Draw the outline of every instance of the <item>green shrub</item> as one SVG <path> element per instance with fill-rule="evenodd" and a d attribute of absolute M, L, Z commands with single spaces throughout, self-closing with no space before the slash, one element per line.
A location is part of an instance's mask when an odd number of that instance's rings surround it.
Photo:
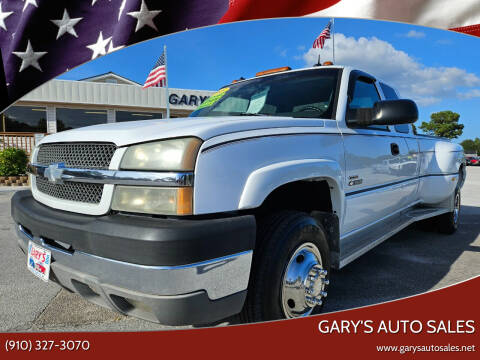
<path fill-rule="evenodd" d="M 28 158 L 26 153 L 24 150 L 15 148 L 7 148 L 0 152 L 0 176 L 12 176 L 21 175 L 26 173 L 26 167 L 28 162 Z"/>

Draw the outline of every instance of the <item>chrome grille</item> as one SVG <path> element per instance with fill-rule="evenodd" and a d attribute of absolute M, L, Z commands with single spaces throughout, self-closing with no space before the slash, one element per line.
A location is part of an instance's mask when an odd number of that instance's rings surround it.
<path fill-rule="evenodd" d="M 36 178 L 36 187 L 38 191 L 56 198 L 72 201 L 95 204 L 99 204 L 102 196 L 103 188 L 103 184 L 82 183 L 74 182 L 66 182 L 62 184 L 55 184 L 50 182 L 45 178 L 38 176 Z"/>
<path fill-rule="evenodd" d="M 53 143 L 51 144 L 45 144 L 40 146 L 37 154 L 36 163 L 47 166 L 53 163 L 64 163 L 66 167 L 92 169 L 108 169 L 112 158 L 116 148 L 115 144 L 107 143 Z"/>
<path fill-rule="evenodd" d="M 88 169 L 108 169 L 114 153 L 116 149 L 115 145 L 111 143 L 79 143 L 58 143 L 44 144 L 39 147 L 35 162 L 38 164 L 48 166 L 55 163 L 64 163 L 65 167 Z M 37 175 L 36 180 L 36 189 L 40 192 L 53 197 L 70 201 L 94 204 L 99 204 L 102 196 L 104 185 L 98 184 L 71 182 L 65 182 L 61 184 L 50 183 L 46 178 Z"/>

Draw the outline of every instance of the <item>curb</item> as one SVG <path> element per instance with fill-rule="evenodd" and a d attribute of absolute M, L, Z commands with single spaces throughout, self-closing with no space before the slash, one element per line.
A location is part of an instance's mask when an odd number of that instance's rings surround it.
<path fill-rule="evenodd" d="M 21 175 L 19 176 L 0 176 L 0 188 L 4 187 L 28 186 L 28 181 L 29 179 L 27 175 Z"/>
<path fill-rule="evenodd" d="M 28 190 L 31 188 L 28 186 L 0 186 L 0 193 L 3 192 L 13 192 L 23 190 Z"/>

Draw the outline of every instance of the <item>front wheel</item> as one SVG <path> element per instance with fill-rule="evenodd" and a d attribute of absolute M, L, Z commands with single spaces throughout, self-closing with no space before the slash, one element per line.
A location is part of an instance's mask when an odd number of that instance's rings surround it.
<path fill-rule="evenodd" d="M 304 213 L 293 211 L 284 211 L 272 215 L 259 222 L 258 227 L 257 245 L 255 251 L 247 298 L 240 317 L 243 322 L 252 322 L 309 316 L 314 310 L 319 309 L 325 299 L 329 282 L 330 260 L 328 244 L 325 231 L 322 226 L 313 218 Z"/>

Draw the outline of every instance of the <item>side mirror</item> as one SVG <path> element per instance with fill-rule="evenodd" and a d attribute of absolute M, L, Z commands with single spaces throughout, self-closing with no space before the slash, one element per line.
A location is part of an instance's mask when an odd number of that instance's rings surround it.
<path fill-rule="evenodd" d="M 400 99 L 398 100 L 385 100 L 376 102 L 372 108 L 362 108 L 350 110 L 347 121 L 349 125 L 359 126 L 378 125 L 395 125 L 413 123 L 418 120 L 418 109 L 416 104 L 414 101 L 406 99 Z"/>

